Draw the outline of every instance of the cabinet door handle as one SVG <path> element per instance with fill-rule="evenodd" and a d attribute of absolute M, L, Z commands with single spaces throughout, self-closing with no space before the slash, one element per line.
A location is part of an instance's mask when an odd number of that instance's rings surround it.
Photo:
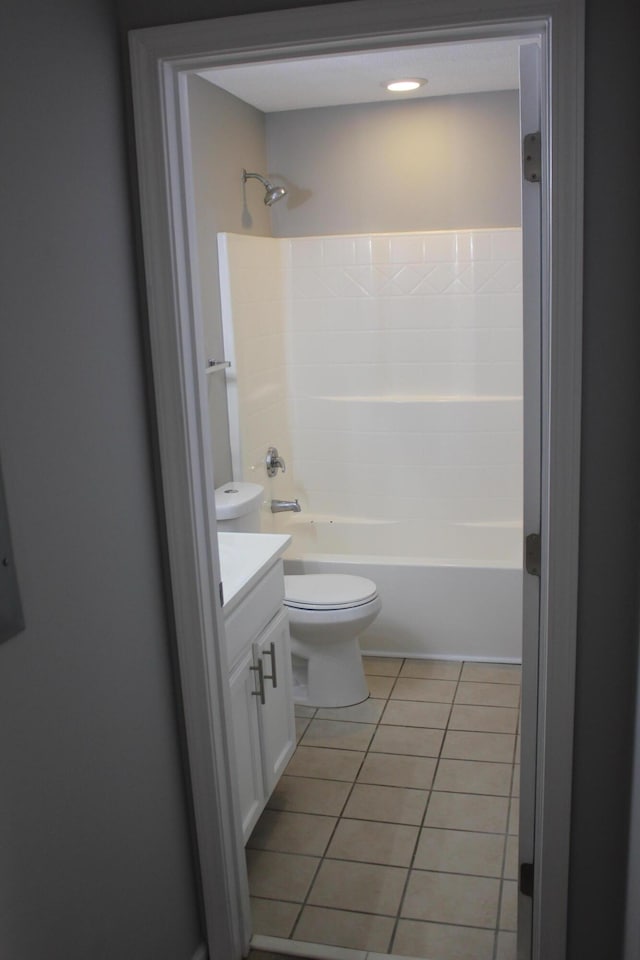
<path fill-rule="evenodd" d="M 269 655 L 271 660 L 271 674 L 263 674 L 264 679 L 271 679 L 273 688 L 277 688 L 277 670 L 276 661 L 275 642 L 270 642 L 270 649 L 264 651 L 265 655 Z"/>
<path fill-rule="evenodd" d="M 259 696 L 262 705 L 266 704 L 265 691 L 265 687 L 264 680 L 265 678 L 262 659 L 258 657 L 257 665 L 251 666 L 249 669 L 258 673 L 258 681 L 259 689 L 252 691 L 252 696 Z"/>

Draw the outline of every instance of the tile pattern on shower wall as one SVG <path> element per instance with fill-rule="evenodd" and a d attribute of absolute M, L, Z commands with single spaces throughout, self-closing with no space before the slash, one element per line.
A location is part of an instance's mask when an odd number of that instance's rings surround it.
<path fill-rule="evenodd" d="M 235 340 L 237 403 L 242 451 L 239 476 L 267 483 L 263 464 L 266 447 L 275 442 L 287 460 L 288 474 L 268 484 L 267 496 L 300 497 L 304 512 L 297 520 L 318 524 L 363 518 L 390 521 L 383 530 L 385 553 L 405 555 L 506 559 L 505 549 L 519 555 L 518 528 L 522 507 L 522 349 L 521 230 L 502 229 L 419 234 L 280 239 L 227 236 L 230 285 L 228 295 Z"/>
<path fill-rule="evenodd" d="M 291 315 L 289 327 L 289 389 L 293 421 L 296 491 L 316 520 L 361 517 L 396 521 L 384 530 L 385 553 L 424 555 L 430 541 L 440 556 L 474 555 L 474 537 L 486 552 L 486 524 L 503 531 L 521 519 L 522 460 L 522 321 L 521 230 L 505 229 L 398 235 L 291 239 Z"/>

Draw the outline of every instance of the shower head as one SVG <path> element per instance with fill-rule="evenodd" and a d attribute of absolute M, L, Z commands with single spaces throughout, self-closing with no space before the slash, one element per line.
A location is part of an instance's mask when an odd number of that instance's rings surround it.
<path fill-rule="evenodd" d="M 275 186 L 269 181 L 258 173 L 250 173 L 243 169 L 242 178 L 243 183 L 252 178 L 259 180 L 265 188 L 264 204 L 270 206 L 285 196 L 287 192 L 285 188 L 281 186 Z"/>

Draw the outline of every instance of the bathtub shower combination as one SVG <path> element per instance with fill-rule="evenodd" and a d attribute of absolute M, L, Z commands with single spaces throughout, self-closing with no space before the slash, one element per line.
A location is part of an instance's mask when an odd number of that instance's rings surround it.
<path fill-rule="evenodd" d="M 376 582 L 383 610 L 361 638 L 363 652 L 399 656 L 518 661 L 521 656 L 522 527 L 522 337 L 521 232 L 518 228 L 419 233 L 273 239 L 220 234 L 219 245 L 225 351 L 232 368 L 226 371 L 234 478 L 262 483 L 266 489 L 263 530 L 290 533 L 294 539 L 285 561 L 287 573 L 352 573 Z M 287 462 L 287 471 L 268 479 L 265 467 L 266 450 L 275 444 Z M 299 499 L 303 512 L 272 514 L 267 506 L 273 498 Z"/>

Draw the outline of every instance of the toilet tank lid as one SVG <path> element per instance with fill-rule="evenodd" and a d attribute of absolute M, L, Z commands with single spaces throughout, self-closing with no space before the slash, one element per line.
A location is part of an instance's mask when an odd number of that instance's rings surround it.
<path fill-rule="evenodd" d="M 263 497 L 264 489 L 260 484 L 238 481 L 232 481 L 215 489 L 215 502 L 216 516 L 218 520 L 233 519 L 247 514 L 258 507 Z"/>

